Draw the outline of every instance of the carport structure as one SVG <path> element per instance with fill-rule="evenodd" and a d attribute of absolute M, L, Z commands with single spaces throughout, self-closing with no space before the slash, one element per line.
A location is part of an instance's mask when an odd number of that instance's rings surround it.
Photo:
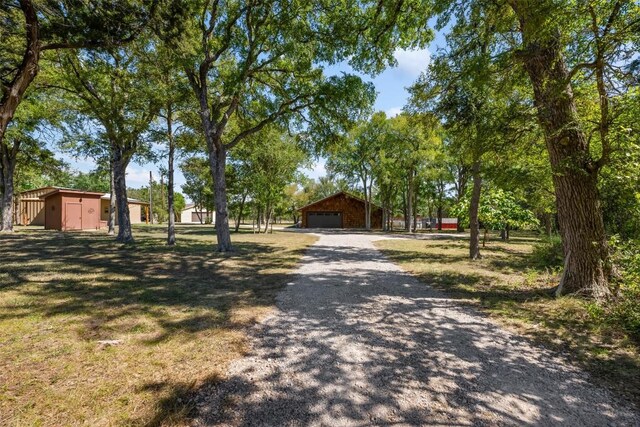
<path fill-rule="evenodd" d="M 342 191 L 300 208 L 303 228 L 343 228 L 352 229 L 365 228 L 365 201 L 360 198 L 343 191 Z M 382 228 L 382 208 L 372 204 L 371 207 L 371 228 Z"/>

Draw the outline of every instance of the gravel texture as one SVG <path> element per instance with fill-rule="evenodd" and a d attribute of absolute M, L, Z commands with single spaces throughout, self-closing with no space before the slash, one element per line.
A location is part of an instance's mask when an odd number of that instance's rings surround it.
<path fill-rule="evenodd" d="M 323 233 L 304 258 L 293 281 L 278 297 L 278 311 L 252 330 L 252 350 L 248 356 L 232 364 L 226 381 L 214 389 L 203 391 L 199 398 L 196 425 L 317 426 L 414 425 L 511 425 L 640 426 L 640 414 L 618 402 L 604 389 L 590 382 L 588 375 L 571 365 L 569 361 L 506 331 L 472 308 L 463 306 L 422 284 L 385 258 L 373 246 L 372 241 L 385 237 L 365 234 Z"/>

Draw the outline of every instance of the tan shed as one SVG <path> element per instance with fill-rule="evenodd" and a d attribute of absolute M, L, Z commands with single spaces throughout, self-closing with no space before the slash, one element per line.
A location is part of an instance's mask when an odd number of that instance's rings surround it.
<path fill-rule="evenodd" d="M 146 211 L 150 203 L 131 198 L 128 198 L 128 203 L 130 218 L 130 222 L 133 224 L 139 224 L 145 222 L 146 216 Z M 108 221 L 109 214 L 110 194 L 108 193 L 102 195 L 101 202 L 100 214 L 102 226 L 106 226 Z M 117 212 L 116 214 L 116 225 L 118 225 Z"/>
<path fill-rule="evenodd" d="M 45 225 L 44 206 L 46 202 L 40 197 L 59 188 L 59 187 L 48 186 L 26 191 L 19 193 L 15 201 L 16 208 L 14 210 L 14 224 L 21 225 Z"/>
<path fill-rule="evenodd" d="M 96 229 L 100 228 L 100 201 L 101 193 L 64 189 L 57 189 L 40 197 L 44 200 L 45 229 L 53 229 L 65 231 L 72 230 L 79 230 Z"/>
<path fill-rule="evenodd" d="M 335 194 L 310 204 L 301 208 L 302 228 L 365 228 L 365 200 L 342 191 Z M 371 207 L 371 227 L 375 229 L 382 229 L 382 208 L 372 204 Z"/>

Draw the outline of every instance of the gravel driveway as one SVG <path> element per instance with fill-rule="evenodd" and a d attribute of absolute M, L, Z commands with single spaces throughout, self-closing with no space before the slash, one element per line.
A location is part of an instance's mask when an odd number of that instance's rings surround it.
<path fill-rule="evenodd" d="M 381 255 L 372 244 L 380 235 L 327 233 L 307 252 L 294 280 L 278 297 L 278 312 L 253 330 L 253 347 L 251 353 L 231 366 L 228 380 L 213 392 L 202 396 L 196 425 L 253 425 L 286 426 L 311 425 L 344 426 L 385 425 L 555 425 L 597 426 L 612 425 L 640 426 L 639 414 L 615 401 L 607 391 L 591 383 L 587 375 L 551 353 L 505 331 L 481 314 L 420 283 Z"/>

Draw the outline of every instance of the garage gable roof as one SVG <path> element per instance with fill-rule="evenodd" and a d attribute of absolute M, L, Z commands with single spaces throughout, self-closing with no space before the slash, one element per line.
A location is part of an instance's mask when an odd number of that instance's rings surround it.
<path fill-rule="evenodd" d="M 365 200 L 357 196 L 355 196 L 345 191 L 340 191 L 324 198 L 311 203 L 304 206 L 298 209 L 298 211 L 303 210 L 333 198 L 343 195 L 348 198 L 354 199 L 366 204 Z M 373 203 L 370 204 L 377 209 L 383 209 Z"/>

